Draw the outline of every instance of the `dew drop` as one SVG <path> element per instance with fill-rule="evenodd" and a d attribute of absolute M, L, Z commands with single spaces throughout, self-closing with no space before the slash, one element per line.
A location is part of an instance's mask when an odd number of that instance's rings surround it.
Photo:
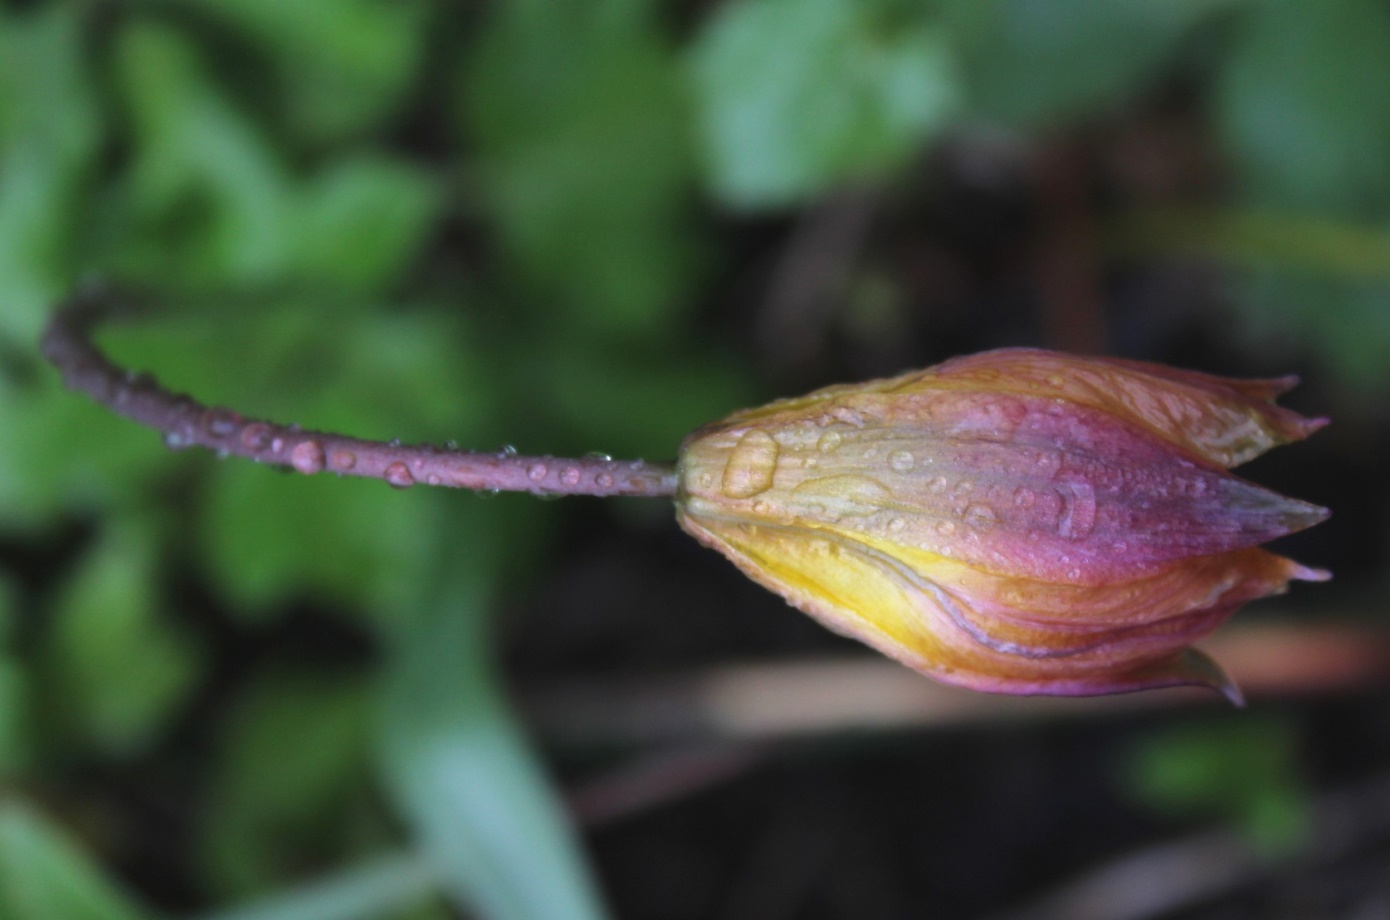
<path fill-rule="evenodd" d="M 699 475 L 699 485 L 703 488 L 710 488 L 713 484 L 714 479 L 712 474 L 708 472 L 705 472 Z"/>
<path fill-rule="evenodd" d="M 899 450 L 892 453 L 889 459 L 889 465 L 895 471 L 901 473 L 906 473 L 913 469 L 915 463 L 915 459 L 911 452 L 904 450 Z"/>
<path fill-rule="evenodd" d="M 1031 508 L 1036 502 L 1037 497 L 1034 491 L 1026 487 L 1018 487 L 1013 494 L 1013 502 L 1016 507 L 1023 508 Z"/>
<path fill-rule="evenodd" d="M 291 452 L 291 464 L 298 472 L 306 474 L 314 474 L 323 470 L 325 462 L 325 454 L 322 446 L 318 441 L 309 440 L 298 443 Z"/>
<path fill-rule="evenodd" d="M 1072 568 L 1068 570 L 1067 575 L 1068 579 L 1075 581 L 1081 577 L 1081 570 L 1078 568 Z"/>
<path fill-rule="evenodd" d="M 516 447 L 512 445 L 504 445 L 500 452 L 500 455 L 505 458 L 515 457 L 518 452 Z"/>
<path fill-rule="evenodd" d="M 824 453 L 831 453 L 838 449 L 842 442 L 842 436 L 839 432 L 831 430 L 824 433 L 819 440 L 817 445 L 819 450 Z"/>
<path fill-rule="evenodd" d="M 967 495 L 973 491 L 974 485 L 968 480 L 961 480 L 956 486 L 954 490 L 955 494 L 959 496 Z"/>
<path fill-rule="evenodd" d="M 946 478 L 942 476 L 937 476 L 931 480 L 928 487 L 930 492 L 937 494 L 943 494 L 947 489 L 949 484 Z"/>
<path fill-rule="evenodd" d="M 998 521 L 997 515 L 993 508 L 988 505 L 980 503 L 975 503 L 968 506 L 964 513 L 964 518 L 967 524 L 976 529 L 983 530 L 994 526 Z"/>
<path fill-rule="evenodd" d="M 1061 457 L 1057 454 L 1053 452 L 1044 450 L 1040 452 L 1037 461 L 1037 466 L 1043 475 L 1050 478 L 1058 472 L 1061 466 Z"/>
<path fill-rule="evenodd" d="M 397 461 L 387 466 L 383 473 L 384 480 L 394 488 L 403 489 L 414 485 L 415 481 L 408 467 L 404 463 Z"/>
<path fill-rule="evenodd" d="M 331 463 L 334 468 L 340 470 L 351 470 L 356 464 L 357 459 L 354 453 L 345 450 L 335 451 L 331 458 Z"/>
<path fill-rule="evenodd" d="M 936 531 L 943 536 L 950 536 L 955 533 L 957 526 L 954 521 L 945 520 L 938 523 L 936 527 Z"/>
<path fill-rule="evenodd" d="M 271 442 L 270 427 L 263 423 L 255 423 L 248 426 L 242 431 L 241 440 L 243 446 L 252 451 L 263 451 Z"/>
<path fill-rule="evenodd" d="M 193 440 L 186 432 L 178 431 L 170 431 L 165 433 L 163 440 L 165 447 L 171 450 L 182 450 L 188 448 L 193 444 Z"/>
<path fill-rule="evenodd" d="M 548 471 L 546 466 L 541 463 L 535 463 L 530 466 L 527 471 L 528 478 L 534 482 L 538 482 L 544 479 Z"/>
<path fill-rule="evenodd" d="M 559 477 L 562 484 L 568 487 L 576 486 L 580 482 L 581 476 L 581 472 L 578 467 L 570 466 L 564 468 L 561 472 Z"/>
<path fill-rule="evenodd" d="M 759 429 L 754 429 L 745 434 L 735 446 L 731 452 L 722 477 L 721 489 L 727 497 L 739 499 L 750 498 L 771 488 L 777 464 L 779 451 L 778 445 L 768 433 Z"/>
<path fill-rule="evenodd" d="M 753 511 L 758 514 L 766 514 L 770 511 L 770 506 L 768 502 L 760 500 L 755 502 L 752 507 Z"/>
<path fill-rule="evenodd" d="M 1054 374 L 1048 376 L 1046 379 L 1049 385 L 1055 388 L 1060 388 L 1064 386 L 1065 382 L 1064 377 Z"/>
<path fill-rule="evenodd" d="M 1094 529 L 1097 510 L 1094 491 L 1088 482 L 1076 481 L 1069 484 L 1072 495 L 1066 502 L 1058 528 L 1061 536 L 1068 539 L 1079 540 L 1086 538 Z"/>
<path fill-rule="evenodd" d="M 613 476 L 605 472 L 600 472 L 595 477 L 595 484 L 601 488 L 609 488 L 613 486 L 614 482 Z"/>
<path fill-rule="evenodd" d="M 387 445 L 391 448 L 399 448 L 402 442 L 400 438 L 391 438 Z"/>
<path fill-rule="evenodd" d="M 904 519 L 900 517 L 893 517 L 888 523 L 888 528 L 890 531 L 895 533 L 900 532 L 906 527 L 906 523 Z"/>
<path fill-rule="evenodd" d="M 459 443 L 455 440 L 449 440 L 445 442 L 445 449 L 451 451 L 455 451 L 459 449 Z"/>
<path fill-rule="evenodd" d="M 605 462 L 612 462 L 612 456 L 607 453 L 600 451 L 590 451 L 585 454 L 585 457 L 599 460 Z"/>
<path fill-rule="evenodd" d="M 240 422 L 239 416 L 229 410 L 222 408 L 213 408 L 204 412 L 201 421 L 204 428 L 210 435 L 220 438 L 228 437 L 234 434 Z"/>
<path fill-rule="evenodd" d="M 433 473 L 427 475 L 426 479 L 426 483 L 432 486 L 436 486 L 440 485 L 442 481 L 440 475 Z"/>
<path fill-rule="evenodd" d="M 276 437 L 270 443 L 271 452 L 278 453 L 282 452 L 285 446 L 284 438 Z"/>

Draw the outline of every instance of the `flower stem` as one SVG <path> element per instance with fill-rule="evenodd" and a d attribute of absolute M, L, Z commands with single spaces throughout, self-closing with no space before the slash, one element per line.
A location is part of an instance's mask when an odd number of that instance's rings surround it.
<path fill-rule="evenodd" d="M 111 295 L 98 290 L 78 293 L 56 310 L 42 338 L 42 354 L 60 371 L 67 387 L 84 393 L 116 413 L 164 433 L 166 446 L 177 449 L 198 445 L 218 452 L 289 467 L 306 474 L 324 472 L 381 479 L 398 488 L 421 484 L 487 491 L 517 491 L 551 495 L 674 497 L 677 488 L 674 464 L 614 460 L 602 457 L 564 458 L 519 455 L 510 450 L 488 453 L 367 440 L 246 417 L 225 407 L 210 407 L 161 387 L 151 375 L 126 370 L 110 361 L 91 341 L 92 327 L 114 311 Z"/>

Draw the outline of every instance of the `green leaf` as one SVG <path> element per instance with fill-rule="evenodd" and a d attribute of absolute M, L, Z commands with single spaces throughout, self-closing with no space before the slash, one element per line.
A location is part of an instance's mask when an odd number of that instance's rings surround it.
<path fill-rule="evenodd" d="M 25 387 L 0 379 L 0 418 L 4 418 L 4 436 L 0 438 L 0 514 L 11 527 L 35 527 L 64 510 L 80 515 L 137 501 L 146 486 L 169 468 L 169 457 L 156 434 L 115 415 L 82 395 L 63 390 L 54 372 L 43 369 L 43 379 Z"/>
<path fill-rule="evenodd" d="M 946 0 L 945 12 L 965 64 L 971 106 L 985 115 L 1012 123 L 1035 127 L 1060 120 L 1080 117 L 1118 105 L 1154 81 L 1160 69 L 1171 62 L 1179 42 L 1206 18 L 1240 0 L 1014 0 Z"/>
<path fill-rule="evenodd" d="M 958 94 L 953 62 L 941 33 L 927 21 L 893 15 L 880 5 L 859 0 L 749 0 L 719 6 L 697 40 L 693 60 L 702 132 L 711 186 L 726 202 L 744 208 L 794 204 L 842 182 L 876 177 L 900 164 L 937 131 L 954 111 Z"/>
<path fill-rule="evenodd" d="M 12 799 L 0 804 L 0 917 L 22 920 L 29 918 L 61 918 L 65 920 L 139 920 L 150 916 L 109 881 L 65 835 L 34 811 Z"/>
<path fill-rule="evenodd" d="M 1294 852 L 1305 839 L 1309 817 L 1306 787 L 1298 773 L 1297 736 L 1286 722 L 1265 718 L 1235 725 L 1225 722 L 1183 726 L 1154 734 L 1136 748 L 1128 771 L 1129 789 L 1138 799 L 1156 809 L 1185 816 L 1212 816 L 1237 823 L 1256 847 L 1272 856 Z"/>
<path fill-rule="evenodd" d="M 191 638 L 165 617 L 157 585 L 163 538 L 160 528 L 148 522 L 126 521 L 110 525 L 63 586 L 53 603 L 53 622 L 44 647 L 45 670 L 55 684 L 45 691 L 67 710 L 77 732 L 105 751 L 122 754 L 145 748 L 165 726 L 200 673 L 202 654 Z"/>
<path fill-rule="evenodd" d="M 204 915 L 199 920 L 375 920 L 379 918 L 400 916 L 398 911 L 428 900 L 436 888 L 433 875 L 418 858 L 402 855 L 367 862 L 240 907 Z"/>
<path fill-rule="evenodd" d="M 205 853 L 209 874 L 220 892 L 239 895 L 261 891 L 287 878 L 311 857 L 342 856 L 345 837 L 343 823 L 354 795 L 360 795 L 366 787 L 368 740 L 371 722 L 366 683 L 358 677 L 300 673 L 271 674 L 262 677 L 232 714 L 221 771 L 213 783 Z"/>
<path fill-rule="evenodd" d="M 1269 0 L 1251 8 L 1224 66 L 1216 96 L 1219 123 L 1252 195 L 1263 205 L 1333 211 L 1372 219 L 1383 216 L 1390 203 L 1390 172 L 1385 167 L 1385 152 L 1390 149 L 1390 96 L 1366 88 L 1390 84 L 1390 10 L 1375 0 L 1326 0 L 1314 4 L 1297 0 Z"/>
<path fill-rule="evenodd" d="M 28 735 L 27 712 L 29 700 L 27 673 L 22 663 L 11 647 L 17 603 L 17 593 L 11 580 L 6 573 L 0 573 L 0 781 L 10 778 L 25 762 L 28 752 Z"/>
<path fill-rule="evenodd" d="M 287 123 L 298 136 L 316 144 L 338 142 L 381 124 L 397 112 L 406 93 L 417 80 L 425 39 L 429 5 L 419 0 L 281 0 L 184 0 L 190 6 L 199 7 L 253 39 L 257 49 L 270 56 Z"/>
<path fill-rule="evenodd" d="M 605 916 L 559 805 L 499 692 L 487 628 L 486 561 L 462 559 L 449 579 L 450 588 L 422 593 L 427 604 L 401 633 L 385 679 L 381 755 L 386 784 L 426 858 L 436 868 L 441 886 L 466 910 L 495 920 L 592 920 Z M 483 559 L 492 554 L 480 547 Z"/>
<path fill-rule="evenodd" d="M 267 283 L 283 276 L 288 255 L 294 250 L 294 229 L 286 218 L 286 207 L 292 196 L 284 168 L 261 131 L 227 99 L 211 76 L 200 52 L 183 34 L 166 26 L 136 21 L 119 30 L 114 64 L 117 86 L 131 119 L 132 165 L 122 200 L 116 203 L 117 225 L 109 230 L 115 266 L 127 274 L 194 289 L 230 283 Z"/>
<path fill-rule="evenodd" d="M 83 198 L 102 134 L 102 121 L 95 107 L 87 66 L 81 5 L 52 4 L 23 15 L 0 10 L 0 177 L 0 297 L 0 339 L 8 338 L 26 348 L 36 339 L 49 304 L 73 281 Z"/>
<path fill-rule="evenodd" d="M 402 494 L 379 482 L 301 476 L 235 461 L 218 470 L 206 507 L 204 549 L 219 589 L 249 617 L 269 614 L 276 603 L 295 597 L 371 611 L 397 606 L 419 573 L 418 558 L 430 547 L 428 496 L 420 492 Z"/>
<path fill-rule="evenodd" d="M 356 156 L 336 161 L 303 187 L 304 200 L 300 220 L 298 270 L 308 282 L 330 290 L 345 289 L 362 293 L 378 292 L 395 283 L 417 257 L 426 236 L 442 209 L 442 193 L 435 178 L 403 162 L 380 157 Z"/>
<path fill-rule="evenodd" d="M 660 329 L 682 299 L 693 262 L 684 214 L 693 179 L 686 110 L 675 57 L 648 20 L 646 3 L 597 4 L 561 0 L 539 4 L 496 5 L 463 72 L 469 134 L 477 143 L 478 188 L 498 231 L 504 254 L 528 294 L 555 307 L 567 322 L 608 330 Z"/>

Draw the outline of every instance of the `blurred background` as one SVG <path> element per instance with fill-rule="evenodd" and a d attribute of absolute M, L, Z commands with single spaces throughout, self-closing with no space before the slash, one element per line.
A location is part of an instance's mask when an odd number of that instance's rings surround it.
<path fill-rule="evenodd" d="M 1384 610 L 1390 386 L 1390 9 L 1382 0 L 748 0 L 711 3 L 627 0 L 0 0 L 0 918 L 477 919 L 631 918 L 1390 918 L 1390 703 Z M 102 335 L 114 356 L 204 400 L 315 428 L 497 450 L 672 459 L 684 433 L 731 410 L 826 384 L 887 375 L 992 346 L 1033 345 L 1167 362 L 1227 375 L 1303 375 L 1286 404 L 1335 425 L 1244 470 L 1263 485 L 1333 508 L 1331 521 L 1276 548 L 1337 578 L 1246 609 L 1211 642 L 1253 697 L 1248 711 L 1175 690 L 1100 701 L 1017 700 L 942 689 L 826 632 L 677 531 L 668 502 L 483 496 L 291 474 L 163 446 L 159 438 L 62 389 L 34 345 L 54 302 L 94 278 L 155 306 L 147 320 Z"/>

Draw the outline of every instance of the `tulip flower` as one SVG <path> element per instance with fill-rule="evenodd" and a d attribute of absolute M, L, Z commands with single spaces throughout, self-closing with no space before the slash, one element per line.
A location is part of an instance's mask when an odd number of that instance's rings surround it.
<path fill-rule="evenodd" d="M 1291 580 L 1324 580 L 1330 576 L 1259 548 L 1262 543 L 1325 520 L 1326 509 L 1275 494 L 1226 471 L 1274 446 L 1304 438 L 1324 424 L 1273 404 L 1297 379 L 1234 380 L 1138 362 L 1007 348 L 890 379 L 837 387 L 734 414 L 687 437 L 678 464 L 678 516 L 683 529 L 732 560 L 744 573 L 829 627 L 945 683 L 1001 693 L 1087 695 L 1187 684 L 1211 686 L 1239 703 L 1239 691 L 1214 662 L 1190 647 L 1249 601 L 1284 591 Z"/>

